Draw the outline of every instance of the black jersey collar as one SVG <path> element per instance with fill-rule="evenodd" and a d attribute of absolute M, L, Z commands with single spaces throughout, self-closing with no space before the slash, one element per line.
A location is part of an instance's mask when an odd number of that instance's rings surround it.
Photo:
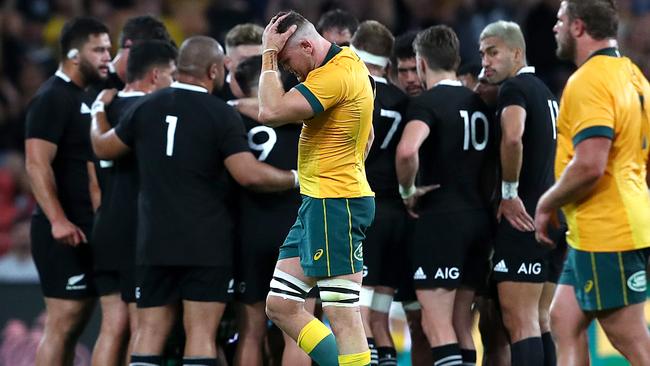
<path fill-rule="evenodd" d="M 340 52 L 342 51 L 342 48 L 337 45 L 333 43 L 332 43 L 324 60 L 320 66 L 318 67 L 320 67 L 324 65 Z"/>
<path fill-rule="evenodd" d="M 621 57 L 621 55 L 619 51 L 616 47 L 608 47 L 596 51 L 590 55 L 588 59 L 590 59 L 593 57 L 598 56 L 602 56 L 617 57 L 615 58 Z"/>
<path fill-rule="evenodd" d="M 176 81 L 171 84 L 171 88 L 175 88 L 204 93 L 208 93 L 208 91 L 206 88 L 196 85 L 184 83 Z"/>
<path fill-rule="evenodd" d="M 528 73 L 534 74 L 535 72 L 535 67 L 531 66 L 523 66 L 517 73 L 517 75 L 521 74 Z"/>
<path fill-rule="evenodd" d="M 71 78 L 61 70 L 60 69 L 55 72 L 55 76 L 59 77 L 60 78 L 66 82 L 69 83 L 71 82 Z"/>
<path fill-rule="evenodd" d="M 118 92 L 117 96 L 123 98 L 134 97 L 138 97 L 146 95 L 146 93 L 139 91 L 124 91 L 122 90 Z"/>
<path fill-rule="evenodd" d="M 377 76 L 371 75 L 371 76 L 375 81 L 376 82 L 386 84 L 388 84 L 388 82 L 385 78 Z"/>

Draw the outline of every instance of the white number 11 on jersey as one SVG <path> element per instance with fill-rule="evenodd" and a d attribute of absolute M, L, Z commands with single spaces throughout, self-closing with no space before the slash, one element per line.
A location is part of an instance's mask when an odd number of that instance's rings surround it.
<path fill-rule="evenodd" d="M 175 132 L 178 120 L 177 116 L 167 115 L 165 121 L 168 125 L 167 131 L 167 135 L 166 156 L 173 156 L 174 140 Z"/>

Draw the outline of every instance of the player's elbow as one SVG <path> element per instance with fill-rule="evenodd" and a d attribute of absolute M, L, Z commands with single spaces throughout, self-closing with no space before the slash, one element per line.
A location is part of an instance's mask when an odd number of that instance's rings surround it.
<path fill-rule="evenodd" d="M 582 178 L 587 184 L 594 184 L 605 174 L 606 164 L 600 164 L 596 162 L 582 162 L 578 161 L 576 164 Z"/>
<path fill-rule="evenodd" d="M 396 153 L 396 164 L 402 164 L 407 163 L 415 157 L 418 152 L 414 145 L 410 144 L 400 143 L 398 146 Z"/>
<path fill-rule="evenodd" d="M 276 127 L 282 125 L 284 121 L 283 115 L 280 110 L 276 110 L 266 107 L 260 106 L 258 114 L 258 120 L 261 124 L 272 127 Z"/>
<path fill-rule="evenodd" d="M 510 134 L 504 133 L 503 138 L 502 136 L 501 142 L 502 148 L 511 149 L 520 147 L 522 145 L 522 141 L 521 136 L 514 134 Z"/>
<path fill-rule="evenodd" d="M 110 151 L 101 140 L 98 140 L 93 138 L 92 141 L 92 147 L 96 157 L 99 159 L 104 160 L 109 160 L 114 158 L 111 153 Z"/>
<path fill-rule="evenodd" d="M 245 172 L 247 173 L 241 175 L 237 178 L 237 182 L 243 187 L 247 189 L 255 191 L 260 190 L 260 188 L 264 186 L 264 181 L 262 175 L 258 173 L 256 169 L 252 169 Z"/>

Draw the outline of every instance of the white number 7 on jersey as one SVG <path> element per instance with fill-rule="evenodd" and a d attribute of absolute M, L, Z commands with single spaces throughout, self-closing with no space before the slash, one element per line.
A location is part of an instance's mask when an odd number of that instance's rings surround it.
<path fill-rule="evenodd" d="M 178 120 L 177 116 L 167 115 L 165 121 L 168 125 L 167 131 L 167 135 L 166 156 L 173 156 L 174 140 L 175 132 Z"/>

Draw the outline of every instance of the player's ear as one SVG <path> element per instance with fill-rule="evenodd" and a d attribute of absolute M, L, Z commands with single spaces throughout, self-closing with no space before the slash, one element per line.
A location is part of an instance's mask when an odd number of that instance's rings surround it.
<path fill-rule="evenodd" d="M 219 69 L 223 67 L 223 64 L 218 63 L 214 63 L 212 64 L 211 64 L 208 70 L 208 75 L 210 80 L 216 80 L 219 74 Z"/>
<path fill-rule="evenodd" d="M 76 66 L 79 62 L 80 57 L 79 53 L 80 53 L 79 49 L 75 48 L 72 48 L 67 52 L 66 57 L 67 59 L 73 61 L 73 62 Z"/>
<path fill-rule="evenodd" d="M 233 61 L 231 57 L 227 55 L 225 56 L 224 57 L 224 65 L 226 69 L 230 72 L 234 72 L 234 70 L 231 70 L 232 64 L 233 66 Z"/>
<path fill-rule="evenodd" d="M 569 25 L 569 30 L 572 36 L 577 37 L 575 38 L 580 37 L 586 32 L 586 28 L 584 23 L 585 22 L 580 19 L 574 19 Z"/>
<path fill-rule="evenodd" d="M 303 49 L 307 54 L 311 55 L 313 51 L 313 47 L 312 43 L 308 40 L 306 39 L 304 39 L 299 42 L 301 49 Z"/>

